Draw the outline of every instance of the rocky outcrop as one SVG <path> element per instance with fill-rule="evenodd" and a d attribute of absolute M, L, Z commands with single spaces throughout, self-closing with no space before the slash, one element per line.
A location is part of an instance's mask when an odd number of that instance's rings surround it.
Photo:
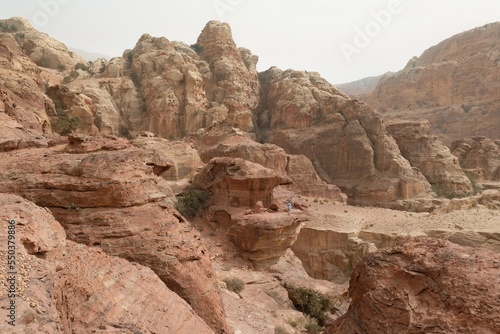
<path fill-rule="evenodd" d="M 255 68 L 256 57 L 251 55 L 248 50 L 237 49 L 231 35 L 229 25 L 212 20 L 206 26 L 199 37 L 197 43 L 192 48 L 183 43 L 170 41 L 165 38 L 156 38 L 149 35 L 143 35 L 129 55 L 131 66 L 130 77 L 139 88 L 144 99 L 149 123 L 146 129 L 166 138 L 176 138 L 195 133 L 200 129 L 215 125 L 234 126 L 246 131 L 253 131 L 252 110 L 257 106 L 259 85 Z"/>
<path fill-rule="evenodd" d="M 152 270 L 144 266 L 104 254 L 101 250 L 89 247 L 66 240 L 65 231 L 49 212 L 15 195 L 0 194 L 0 214 L 1 222 L 16 219 L 16 234 L 19 240 L 16 265 L 17 271 L 16 326 L 12 327 L 5 321 L 0 322 L 0 332 L 5 333 L 87 333 L 94 332 L 125 333 L 157 333 L 161 332 L 190 333 L 194 331 L 202 333 L 214 333 L 204 321 L 196 315 L 188 304 L 173 292 L 169 290 Z M 7 309 L 3 307 L 0 311 L 2 318 L 7 319 Z M 0 241 L 7 245 L 6 234 L 1 234 Z M 7 277 L 4 271 L 6 267 L 2 266 L 2 278 Z M 3 258 L 7 257 L 5 250 L 0 252 Z"/>
<path fill-rule="evenodd" d="M 387 127 L 388 131 L 396 141 L 402 154 L 412 165 L 420 170 L 439 195 L 452 196 L 463 196 L 472 194 L 473 190 L 471 182 L 459 165 L 458 159 L 451 153 L 449 148 L 431 134 L 429 121 L 396 121 L 390 123 Z"/>
<path fill-rule="evenodd" d="M 262 131 L 261 136 L 264 141 L 270 142 L 284 148 L 287 153 L 305 155 L 311 160 L 322 178 L 332 184 L 339 186 L 349 197 L 355 203 L 391 202 L 399 198 L 407 199 L 427 195 L 431 186 L 420 173 L 412 168 L 408 161 L 402 157 L 396 143 L 387 133 L 380 116 L 367 105 L 351 99 L 341 93 L 315 73 L 298 72 L 290 70 L 284 72 L 274 67 L 260 74 L 264 94 L 259 108 L 258 123 Z"/>
<path fill-rule="evenodd" d="M 371 93 L 375 88 L 383 75 L 368 77 L 358 80 L 346 83 L 338 84 L 334 85 L 342 92 L 351 96 L 357 96 Z"/>
<path fill-rule="evenodd" d="M 450 333 L 454 332 L 469 333 L 496 333 L 500 325 L 500 320 L 497 316 L 500 308 L 500 289 L 497 283 L 500 259 L 498 254 L 490 251 L 459 246 L 441 240 L 425 238 L 409 239 L 398 246 L 367 255 L 351 276 L 349 291 L 352 301 L 348 312 L 327 329 L 326 333 Z"/>
<path fill-rule="evenodd" d="M 69 51 L 67 46 L 44 33 L 42 33 L 32 27 L 28 20 L 18 17 L 3 20 L 0 20 L 0 31 L 7 32 L 13 35 L 23 51 L 31 60 L 39 66 L 52 69 L 64 71 L 74 70 L 77 64 L 88 64 L 85 60 L 73 52 Z"/>
<path fill-rule="evenodd" d="M 193 181 L 193 185 L 202 189 L 207 189 L 211 192 L 210 205 L 242 207 L 254 207 L 257 202 L 261 201 L 266 208 L 269 207 L 272 201 L 272 190 L 283 181 L 282 177 L 271 169 L 266 168 L 259 164 L 249 162 L 239 158 L 232 158 L 220 157 L 211 159 L 209 163 L 197 174 Z"/>
<path fill-rule="evenodd" d="M 272 144 L 262 144 L 255 141 L 247 136 L 241 135 L 231 135 L 226 138 L 217 144 L 201 150 L 200 156 L 206 162 L 215 157 L 235 157 L 259 164 L 267 168 L 272 169 L 281 175 L 288 181 L 287 188 L 299 194 L 307 196 L 319 197 L 339 202 L 346 202 L 346 197 L 337 186 L 326 183 L 317 174 L 312 163 L 306 156 L 302 155 L 287 154 L 282 148 Z"/>
<path fill-rule="evenodd" d="M 229 229 L 227 234 L 230 240 L 235 244 L 238 249 L 242 251 L 242 255 L 252 263 L 255 269 L 260 270 L 264 268 L 268 268 L 277 262 L 291 246 L 297 238 L 301 223 L 307 220 L 306 214 L 296 214 L 290 215 L 283 213 L 270 213 L 268 214 L 254 214 L 246 215 L 238 219 L 238 222 L 232 225 Z"/>
<path fill-rule="evenodd" d="M 343 232 L 333 230 L 303 227 L 296 242 L 293 244 L 292 249 L 295 255 L 302 261 L 304 268 L 309 275 L 314 278 L 328 280 L 339 284 L 348 281 L 350 274 L 355 267 L 369 252 L 373 252 L 378 248 L 372 243 L 358 238 L 357 233 L 351 232 Z"/>
<path fill-rule="evenodd" d="M 475 137 L 473 138 L 465 138 L 454 142 L 451 147 L 452 153 L 458 157 L 459 162 L 463 169 L 478 181 L 485 181 L 489 180 L 500 181 L 500 140 L 494 140 L 483 137 Z"/>
<path fill-rule="evenodd" d="M 240 128 L 241 130 L 250 132 L 254 130 L 253 117 L 253 111 L 259 103 L 259 91 L 260 85 L 256 70 L 258 57 L 251 54 L 250 50 L 242 48 L 237 48 L 232 38 L 231 29 L 228 24 L 215 21 L 209 21 L 199 36 L 196 44 L 200 55 L 210 66 L 211 72 L 211 79 L 206 88 L 207 96 L 213 107 L 226 113 L 224 124 Z"/>
<path fill-rule="evenodd" d="M 387 117 L 418 119 L 424 118 L 430 121 L 436 134 L 448 145 L 455 140 L 466 137 L 485 136 L 499 140 L 500 134 L 497 130 L 499 119 L 498 109 L 500 104 L 500 87 L 497 83 L 500 70 L 498 64 L 500 57 L 497 46 L 500 39 L 500 23 L 497 22 L 473 29 L 451 37 L 425 51 L 420 57 L 411 59 L 402 71 L 384 75 L 373 92 L 364 101 L 381 111 Z"/>
<path fill-rule="evenodd" d="M 168 170 L 172 164 L 164 155 L 151 147 L 147 150 L 134 147 L 127 140 L 95 137 L 88 139 L 75 137 L 68 146 L 3 153 L 0 165 L 0 170 L 7 171 L 0 176 L 0 191 L 18 194 L 42 206 L 48 207 L 65 228 L 69 239 L 88 245 L 99 246 L 104 252 L 150 267 L 169 288 L 189 303 L 196 313 L 206 321 L 216 332 L 230 333 L 225 319 L 220 293 L 207 251 L 201 242 L 198 232 L 177 212 L 169 207 L 169 197 L 174 195 L 167 181 L 157 176 Z"/>
<path fill-rule="evenodd" d="M 55 115 L 55 110 L 52 101 L 43 94 L 43 84 L 38 67 L 23 53 L 14 39 L 10 34 L 0 33 L 0 151 L 33 146 L 48 146 L 47 136 L 49 138 L 52 134 L 50 117 Z"/>

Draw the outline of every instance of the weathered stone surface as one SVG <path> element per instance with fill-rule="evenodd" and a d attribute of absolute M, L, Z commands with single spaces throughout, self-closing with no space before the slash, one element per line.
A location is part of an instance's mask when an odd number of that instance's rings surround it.
<path fill-rule="evenodd" d="M 242 216 L 238 218 L 238 222 L 231 226 L 227 234 L 230 240 L 241 250 L 244 257 L 251 261 L 256 269 L 260 269 L 267 268 L 275 263 L 284 255 L 286 250 L 295 242 L 302 222 L 307 221 L 307 216 L 303 214 L 295 214 L 290 215 L 283 213 L 268 213 L 266 214 L 254 214 Z"/>
<path fill-rule="evenodd" d="M 38 31 L 32 27 L 28 20 L 19 17 L 16 17 L 4 20 L 0 20 L 0 31 L 8 32 L 14 36 L 24 53 L 30 57 L 33 62 L 42 67 L 61 70 L 73 70 L 76 64 L 88 64 L 85 60 L 71 51 L 62 43 L 52 38 L 46 34 Z"/>
<path fill-rule="evenodd" d="M 86 333 L 95 332 L 118 333 L 165 333 L 169 332 L 182 333 L 214 333 L 204 321 L 196 315 L 188 304 L 173 292 L 169 290 L 153 271 L 136 263 L 132 264 L 122 259 L 106 255 L 102 251 L 66 240 L 65 231 L 49 212 L 15 195 L 0 194 L 0 216 L 3 229 L 9 219 L 16 219 L 16 233 L 18 237 L 17 272 L 17 316 L 16 327 L 9 326 L 5 320 L 0 323 L 0 332 L 5 333 Z M 7 319 L 7 310 L 3 307 L 0 311 L 2 318 Z M 0 241 L 6 245 L 6 234 L 0 234 Z M 6 251 L 0 251 L 1 255 L 6 257 Z M 2 265 L 2 278 L 6 277 Z"/>
<path fill-rule="evenodd" d="M 272 192 L 273 188 L 280 184 L 283 179 L 279 174 L 270 169 L 266 168 L 259 164 L 249 162 L 239 158 L 229 158 L 222 157 L 211 159 L 209 163 L 197 174 L 193 181 L 194 185 L 200 188 L 207 189 L 211 192 L 211 205 L 253 207 L 257 201 L 261 201 L 266 208 L 270 206 L 272 199 Z"/>
<path fill-rule="evenodd" d="M 170 167 L 161 173 L 162 178 L 168 181 L 181 181 L 185 179 L 193 177 L 194 173 L 204 165 L 194 147 L 188 143 L 177 141 L 170 141 L 160 138 L 139 137 L 130 141 L 134 146 L 148 150 L 153 149 L 160 155 L 162 156 L 162 159 L 169 162 Z"/>
<path fill-rule="evenodd" d="M 396 141 L 400 149 L 403 156 L 410 162 L 413 167 L 417 167 L 427 179 L 434 188 L 438 195 L 457 196 L 471 195 L 473 191 L 472 184 L 460 166 L 457 157 L 451 154 L 450 149 L 435 137 L 431 134 L 429 121 L 395 121 L 388 124 L 387 129 Z"/>
<path fill-rule="evenodd" d="M 292 249 L 295 254 L 302 261 L 305 271 L 312 277 L 318 279 L 323 279 L 338 283 L 345 283 L 349 278 L 350 273 L 366 254 L 377 249 L 374 244 L 361 239 L 357 237 L 357 233 L 351 232 L 344 232 L 332 230 L 303 227 L 300 232 L 296 242 L 293 244 Z"/>
<path fill-rule="evenodd" d="M 430 189 L 430 185 L 420 173 L 412 168 L 407 160 L 402 157 L 396 143 L 387 133 L 379 115 L 368 106 L 355 100 L 350 99 L 336 89 L 315 73 L 306 73 L 289 70 L 284 72 L 276 68 L 272 68 L 260 74 L 260 78 L 264 92 L 258 114 L 258 123 L 261 129 L 263 139 L 284 148 L 288 154 L 303 154 L 309 158 L 323 179 L 338 186 L 356 203 L 390 202 L 400 198 L 407 199 L 426 195 Z"/>
<path fill-rule="evenodd" d="M 396 73 L 390 73 L 383 76 L 374 90 L 364 101 L 382 112 L 384 116 L 398 118 L 402 117 L 414 120 L 425 118 L 430 121 L 434 131 L 447 145 L 458 139 L 466 137 L 485 136 L 495 139 L 500 139 L 500 133 L 497 128 L 500 121 L 500 115 L 497 111 L 499 107 L 500 86 L 497 84 L 500 71 L 498 64 L 500 57 L 497 46 L 500 39 L 500 23 L 496 22 L 461 33 L 447 39 L 425 51 L 420 57 L 411 59 L 403 70 Z"/>
<path fill-rule="evenodd" d="M 217 332 L 229 334 L 230 330 L 226 322 L 219 289 L 208 254 L 200 240 L 198 232 L 176 211 L 168 208 L 167 199 L 174 194 L 166 181 L 154 175 L 170 168 L 171 164 L 162 152 L 130 146 L 122 139 L 109 139 L 107 144 L 103 143 L 104 137 L 95 137 L 89 140 L 73 137 L 72 142 L 66 149 L 74 153 L 64 153 L 64 147 L 24 150 L 4 153 L 0 162 L 0 170 L 8 171 L 0 175 L 0 191 L 16 193 L 50 209 L 65 228 L 70 239 L 89 245 L 99 245 L 107 253 L 150 267 L 168 287 L 188 302 L 199 315 Z M 103 150 L 93 151 L 100 146 Z M 114 149 L 107 152 L 106 148 Z"/>
<path fill-rule="evenodd" d="M 23 53 L 14 39 L 10 34 L 0 33 L 0 151 L 4 151 L 31 146 L 40 147 L 49 145 L 46 137 L 52 136 L 50 117 L 55 114 L 54 106 L 51 100 L 43 94 L 43 84 L 38 67 Z"/>
<path fill-rule="evenodd" d="M 497 252 L 458 246 L 442 240 L 427 238 L 409 239 L 397 246 L 368 255 L 355 270 L 351 277 L 349 292 L 352 299 L 348 312 L 327 329 L 326 333 L 450 333 L 454 332 L 469 333 L 496 333 L 500 325 L 498 314 L 500 307 L 500 289 L 498 283 L 498 274 L 500 270 L 500 258 Z"/>
<path fill-rule="evenodd" d="M 499 182 L 500 178 L 500 140 L 494 140 L 483 137 L 475 137 L 473 138 L 465 138 L 454 142 L 451 147 L 452 153 L 459 158 L 458 159 L 461 166 L 478 181 L 494 180 Z"/>
<path fill-rule="evenodd" d="M 259 103 L 259 93 L 260 85 L 256 70 L 257 56 L 252 55 L 249 49 L 237 48 L 232 38 L 231 29 L 228 24 L 215 21 L 209 21 L 198 38 L 197 45 L 201 50 L 200 55 L 210 66 L 211 72 L 210 81 L 206 88 L 207 96 L 215 112 L 219 108 L 227 109 L 224 123 L 229 126 L 237 127 L 244 131 L 254 131 L 253 118 L 253 111 Z"/>
<path fill-rule="evenodd" d="M 305 155 L 298 155 L 288 154 L 281 148 L 272 144 L 262 144 L 255 141 L 247 136 L 231 135 L 226 138 L 221 142 L 206 149 L 202 149 L 200 154 L 202 159 L 206 162 L 215 157 L 238 157 L 274 170 L 290 181 L 287 187 L 298 194 L 325 198 L 335 201 L 342 202 L 346 202 L 346 197 L 339 188 L 334 185 L 328 184 L 320 179 L 311 162 Z"/>

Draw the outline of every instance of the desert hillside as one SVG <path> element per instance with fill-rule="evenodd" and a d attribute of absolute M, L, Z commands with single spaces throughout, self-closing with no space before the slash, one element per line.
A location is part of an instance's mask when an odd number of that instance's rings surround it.
<path fill-rule="evenodd" d="M 433 130 L 439 138 L 449 145 L 454 141 L 464 138 L 482 136 L 494 139 L 500 138 L 498 127 L 500 120 L 500 48 L 500 22 L 496 22 L 455 35 L 428 49 L 420 56 L 410 60 L 404 69 L 398 72 L 385 74 L 371 93 L 362 99 L 380 112 L 387 119 L 408 119 L 412 120 L 427 119 L 432 125 Z"/>
<path fill-rule="evenodd" d="M 383 119 L 406 103 L 404 95 L 394 97 L 379 92 L 395 78 L 388 90 L 407 88 L 401 73 L 383 76 L 366 104 L 346 94 L 314 72 L 272 68 L 257 72 L 258 56 L 235 43 L 228 23 L 209 21 L 193 45 L 145 34 L 118 58 L 86 61 L 55 39 L 34 29 L 25 18 L 0 19 L 0 257 L 9 263 L 0 269 L 2 288 L 0 333 L 86 334 L 91 333 L 268 333 L 495 333 L 499 325 L 500 285 L 495 283 L 500 274 L 500 144 L 497 136 L 464 138 L 450 146 L 437 134 L 434 120 Z M 471 94 L 474 79 L 494 81 L 493 63 L 498 61 L 494 39 L 496 24 L 470 31 L 468 51 L 490 44 L 490 52 L 476 54 L 477 68 L 455 60 L 456 43 L 449 41 L 414 62 L 422 73 L 438 68 L 440 77 L 451 75 L 464 99 L 452 102 L 474 107 L 463 114 L 475 122 L 479 105 L 493 105 L 499 87 L 489 84 Z M 426 95 L 428 100 L 451 109 L 446 94 Z M 494 112 L 478 113 L 496 127 L 500 124 Z M 394 111 L 373 109 L 391 101 Z M 422 79 L 422 88 L 433 85 Z"/>

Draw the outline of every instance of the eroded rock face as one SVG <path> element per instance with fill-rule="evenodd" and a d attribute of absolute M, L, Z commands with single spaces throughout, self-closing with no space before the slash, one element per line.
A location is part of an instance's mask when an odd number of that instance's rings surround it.
<path fill-rule="evenodd" d="M 500 258 L 497 252 L 458 246 L 442 240 L 427 238 L 409 239 L 397 246 L 368 255 L 355 270 L 351 277 L 349 292 L 352 302 L 348 312 L 327 329 L 326 333 L 450 333 L 454 332 L 473 333 L 496 333 L 500 325 L 498 314 L 500 307 L 498 276 L 500 268 Z"/>
<path fill-rule="evenodd" d="M 202 159 L 207 162 L 212 158 L 217 157 L 237 157 L 263 166 L 274 170 L 290 181 L 287 187 L 298 194 L 309 196 L 320 197 L 339 202 L 346 202 L 346 197 L 337 186 L 328 184 L 321 179 L 316 172 L 310 160 L 305 155 L 298 155 L 288 154 L 281 148 L 272 144 L 262 144 L 257 142 L 246 136 L 232 135 L 226 138 L 221 142 L 206 149 L 202 149 L 200 154 Z"/>
<path fill-rule="evenodd" d="M 244 131 L 254 131 L 253 118 L 253 111 L 259 103 L 259 93 L 260 85 L 256 70 L 257 56 L 252 55 L 249 49 L 237 48 L 232 38 L 231 28 L 228 24 L 215 21 L 209 21 L 198 38 L 197 45 L 201 49 L 200 56 L 210 64 L 211 74 L 210 81 L 206 88 L 207 96 L 213 107 L 226 109 L 227 115 L 224 123 L 229 126 L 237 127 Z"/>
<path fill-rule="evenodd" d="M 469 179 L 461 168 L 457 158 L 451 154 L 450 149 L 435 137 L 431 134 L 429 121 L 400 121 L 390 123 L 387 128 L 389 132 L 397 142 L 403 156 L 410 162 L 412 166 L 417 167 L 424 175 L 433 187 L 435 191 L 441 194 L 455 196 L 463 196 L 472 194 L 473 188 Z"/>
<path fill-rule="evenodd" d="M 2 223 L 12 219 L 16 219 L 16 234 L 19 240 L 17 262 L 18 273 L 17 277 L 18 295 L 16 299 L 17 313 L 16 327 L 9 326 L 5 320 L 0 323 L 0 331 L 4 333 L 87 333 L 91 332 L 124 333 L 166 333 L 172 331 L 176 333 L 213 333 L 209 326 L 195 314 L 189 305 L 177 295 L 168 289 L 152 270 L 136 263 L 132 264 L 125 260 L 107 255 L 100 250 L 66 240 L 65 231 L 48 210 L 39 207 L 15 195 L 7 194 L 0 194 L 0 216 Z M 3 318 L 7 320 L 7 310 L 3 307 L 0 312 Z M 1 234 L 0 241 L 6 245 L 6 234 Z M 2 256 L 6 256 L 6 252 L 1 250 Z"/>
<path fill-rule="evenodd" d="M 379 115 L 368 106 L 355 100 L 350 99 L 336 89 L 315 73 L 306 73 L 289 70 L 284 72 L 276 68 L 272 68 L 260 74 L 263 91 L 267 93 L 262 96 L 258 117 L 263 139 L 284 148 L 287 153 L 305 155 L 312 161 L 316 169 L 323 179 L 338 186 L 356 203 L 389 202 L 399 198 L 408 199 L 426 195 L 430 189 L 430 185 L 420 173 L 412 168 L 408 161 L 402 157 L 396 143 L 387 133 Z"/>
<path fill-rule="evenodd" d="M 249 207 L 255 206 L 256 202 L 261 201 L 265 207 L 269 207 L 272 201 L 272 190 L 283 181 L 282 177 L 271 169 L 266 168 L 259 164 L 249 162 L 239 158 L 230 158 L 221 157 L 211 159 L 209 163 L 197 174 L 193 181 L 194 185 L 202 189 L 208 189 L 211 193 L 210 204 L 222 206 Z"/>
<path fill-rule="evenodd" d="M 495 139 L 500 139 L 500 132 L 496 129 L 500 119 L 498 113 L 500 90 L 497 79 L 500 72 L 498 64 L 500 57 L 497 46 L 500 39 L 500 23 L 497 22 L 473 29 L 449 38 L 425 51 L 420 57 L 411 59 L 403 70 L 383 76 L 374 90 L 365 101 L 390 117 L 403 117 L 415 120 L 423 118 L 429 120 L 436 132 L 446 144 L 465 137 L 486 136 Z"/>
<path fill-rule="evenodd" d="M 10 34 L 0 33 L 0 151 L 4 151 L 31 146 L 39 147 L 48 145 L 46 137 L 50 137 L 52 134 L 50 117 L 55 115 L 55 110 L 52 101 L 43 94 L 43 84 L 38 67 L 22 52 L 15 40 Z"/>
<path fill-rule="evenodd" d="M 244 257 L 251 261 L 255 268 L 258 270 L 268 267 L 276 263 L 284 255 L 286 250 L 294 243 L 297 238 L 301 223 L 307 220 L 306 214 L 297 214 L 289 215 L 282 213 L 270 213 L 268 214 L 253 214 L 240 217 L 237 222 L 230 227 L 227 234 L 230 240 L 241 250 Z"/>
<path fill-rule="evenodd" d="M 348 279 L 352 271 L 365 255 L 377 249 L 374 244 L 358 238 L 357 233 L 336 231 L 332 230 L 305 227 L 301 229 L 298 239 L 292 246 L 293 253 L 301 260 L 306 271 L 312 277 L 318 279 L 323 279 L 337 283 L 345 283 Z"/>
<path fill-rule="evenodd" d="M 4 153 L 0 163 L 0 170 L 6 171 L 0 175 L 0 191 L 16 193 L 50 209 L 65 228 L 70 239 L 84 244 L 99 246 L 107 253 L 150 267 L 168 287 L 188 302 L 198 315 L 206 321 L 214 331 L 222 333 L 231 332 L 226 322 L 220 292 L 208 254 L 201 241 L 199 234 L 178 212 L 169 208 L 168 199 L 174 195 L 167 182 L 156 175 L 154 171 L 167 170 L 172 165 L 160 148 L 141 149 L 133 146 L 126 140 L 106 137 L 93 137 L 89 138 L 73 137 L 67 147 L 58 146 L 50 149 L 21 150 Z"/>
<path fill-rule="evenodd" d="M 465 138 L 454 142 L 451 147 L 452 153 L 458 157 L 460 165 L 478 181 L 494 180 L 496 181 L 500 180 L 500 140 L 494 140 L 483 137 L 476 137 L 472 138 Z"/>
<path fill-rule="evenodd" d="M 52 38 L 46 34 L 38 31 L 32 27 L 28 20 L 18 17 L 0 21 L 1 26 L 0 31 L 7 32 L 13 35 L 23 51 L 31 60 L 39 66 L 59 70 L 73 70 L 76 64 L 88 64 L 85 60 L 71 51 L 62 43 Z"/>

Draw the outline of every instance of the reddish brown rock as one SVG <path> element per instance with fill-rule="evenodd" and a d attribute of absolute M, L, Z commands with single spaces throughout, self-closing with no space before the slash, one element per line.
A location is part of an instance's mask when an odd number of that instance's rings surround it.
<path fill-rule="evenodd" d="M 321 179 L 316 172 L 310 160 L 305 155 L 294 155 L 288 154 L 281 148 L 272 144 L 262 144 L 255 141 L 247 136 L 235 135 L 229 135 L 221 142 L 206 149 L 202 149 L 200 155 L 202 159 L 206 162 L 215 157 L 238 157 L 274 170 L 281 174 L 284 178 L 290 181 L 287 187 L 298 194 L 329 199 L 333 201 L 346 202 L 346 197 L 339 188 L 334 185 L 328 184 Z"/>
<path fill-rule="evenodd" d="M 24 18 L 19 17 L 16 17 L 4 20 L 0 20 L 0 31 L 7 32 L 11 34 L 16 40 L 25 54 L 28 55 L 33 62 L 42 67 L 60 70 L 73 70 L 78 63 L 83 64 L 87 63 L 84 59 L 72 52 L 62 43 L 44 33 L 40 32 L 33 28 L 29 21 Z"/>
<path fill-rule="evenodd" d="M 228 126 L 237 127 L 244 131 L 250 132 L 254 130 L 253 119 L 253 111 L 259 103 L 259 93 L 260 85 L 256 70 L 257 56 L 252 55 L 248 49 L 238 48 L 233 40 L 230 25 L 216 21 L 209 21 L 197 39 L 197 46 L 200 50 L 199 55 L 210 65 L 211 73 L 210 80 L 206 86 L 207 96 L 213 107 L 212 113 L 221 108 L 226 115 L 223 123 Z"/>
<path fill-rule="evenodd" d="M 206 323 L 196 315 L 188 304 L 167 288 L 152 270 L 138 264 L 132 264 L 125 260 L 106 255 L 102 251 L 66 240 L 65 231 L 49 212 L 15 195 L 0 194 L 0 216 L 2 223 L 2 229 L 6 228 L 6 222 L 11 219 L 16 219 L 16 234 L 19 241 L 17 259 L 17 295 L 16 299 L 17 315 L 16 327 L 12 327 L 5 321 L 0 322 L 0 332 L 7 333 L 88 333 L 94 332 L 118 333 L 190 333 L 194 332 L 213 333 Z M 2 318 L 7 319 L 7 310 L 3 307 L 0 311 Z M 6 245 L 6 234 L 0 234 L 0 241 Z M 0 269 L 3 279 L 5 266 Z M 7 252 L 1 251 L 3 258 Z"/>
<path fill-rule="evenodd" d="M 429 121 L 395 121 L 389 123 L 387 129 L 396 141 L 400 149 L 402 154 L 412 165 L 420 170 L 439 195 L 454 196 L 463 196 L 473 194 L 473 188 L 469 179 L 461 168 L 457 158 L 451 154 L 450 149 L 446 146 L 433 135 L 431 134 Z"/>
<path fill-rule="evenodd" d="M 254 214 L 242 216 L 237 218 L 237 222 L 230 227 L 227 234 L 229 238 L 242 252 L 243 256 L 251 262 L 257 270 L 268 268 L 279 260 L 297 239 L 298 233 L 303 222 L 308 220 L 307 215 L 295 213 L 291 215 L 283 213 L 269 213 L 265 214 Z"/>
<path fill-rule="evenodd" d="M 260 74 L 264 94 L 258 112 L 258 123 L 261 128 L 262 140 L 270 142 L 282 147 L 290 154 L 303 154 L 312 161 L 318 174 L 325 180 L 340 187 L 353 202 L 365 204 L 391 202 L 397 199 L 407 199 L 424 196 L 430 191 L 430 185 L 420 173 L 412 168 L 408 161 L 402 157 L 396 143 L 387 133 L 381 117 L 367 105 L 351 99 L 341 93 L 317 74 L 292 71 L 283 71 L 272 68 Z"/>
<path fill-rule="evenodd" d="M 0 162 L 0 170 L 8 171 L 0 175 L 0 191 L 16 193 L 50 209 L 65 228 L 70 239 L 89 245 L 99 245 L 105 252 L 150 267 L 168 287 L 188 302 L 199 315 L 217 332 L 226 333 L 231 331 L 226 322 L 219 288 L 206 250 L 200 240 L 198 232 L 176 211 L 168 208 L 167 200 L 174 195 L 166 182 L 154 173 L 170 168 L 170 163 L 163 152 L 131 146 L 123 139 L 111 139 L 104 136 L 90 139 L 73 137 L 69 146 L 46 149 L 21 150 L 4 153 Z M 64 153 L 65 149 L 74 153 Z"/>
<path fill-rule="evenodd" d="M 485 136 L 494 139 L 500 139 L 498 128 L 500 120 L 498 111 L 499 105 L 500 87 L 498 83 L 499 69 L 498 62 L 500 58 L 497 47 L 500 39 L 500 22 L 495 22 L 453 36 L 426 50 L 420 57 L 411 59 L 401 72 L 385 74 L 380 80 L 377 86 L 365 101 L 382 112 L 387 117 L 399 119 L 404 118 L 415 120 L 423 118 L 429 120 L 434 132 L 449 146 L 453 141 L 466 137 Z"/>
<path fill-rule="evenodd" d="M 500 140 L 494 140 L 483 137 L 475 137 L 473 138 L 465 138 L 454 142 L 451 147 L 452 153 L 459 158 L 458 159 L 461 166 L 478 181 L 494 180 L 496 181 L 500 180 Z"/>
<path fill-rule="evenodd" d="M 348 312 L 327 329 L 326 333 L 375 333 L 491 333 L 497 333 L 500 326 L 499 312 L 500 308 L 500 289 L 498 283 L 500 268 L 500 258 L 498 253 L 486 250 L 459 246 L 446 241 L 428 238 L 409 239 L 397 246 L 367 255 L 351 276 L 349 291 L 352 301 Z"/>
<path fill-rule="evenodd" d="M 277 173 L 270 169 L 266 168 L 259 164 L 249 162 L 239 158 L 226 158 L 222 157 L 211 159 L 209 163 L 197 174 L 193 181 L 194 186 L 204 189 L 208 189 L 211 193 L 211 205 L 253 207 L 257 201 L 261 201 L 265 207 L 269 207 L 272 201 L 272 190 L 283 181 L 282 177 Z"/>
<path fill-rule="evenodd" d="M 44 95 L 43 84 L 38 67 L 22 52 L 15 40 L 10 34 L 0 33 L 0 147 L 0 151 L 6 151 L 14 149 L 34 146 L 39 147 L 48 146 L 48 141 L 46 137 L 50 137 L 52 134 L 50 117 L 55 115 L 54 106 L 51 100 Z"/>

